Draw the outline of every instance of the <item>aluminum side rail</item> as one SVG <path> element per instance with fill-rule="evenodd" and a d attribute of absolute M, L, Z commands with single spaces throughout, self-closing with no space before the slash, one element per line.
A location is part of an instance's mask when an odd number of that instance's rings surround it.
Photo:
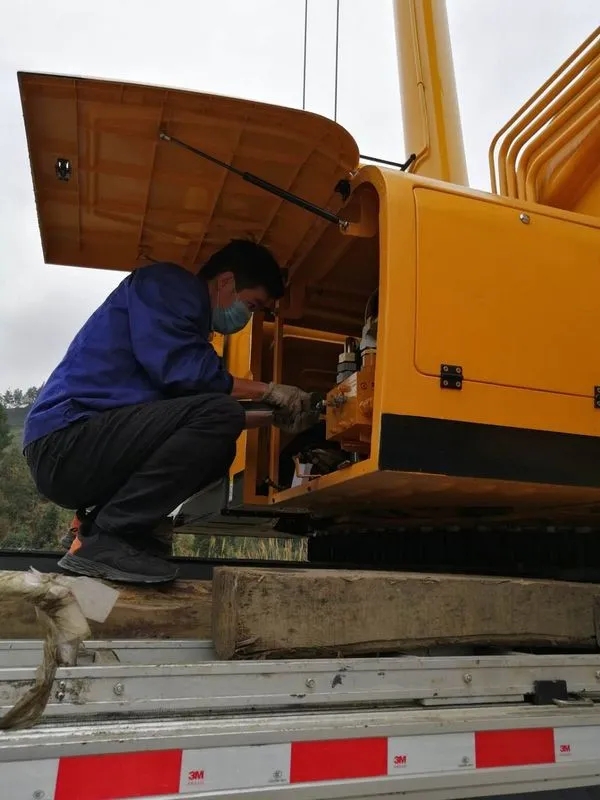
<path fill-rule="evenodd" d="M 523 703 L 536 694 L 538 682 L 564 681 L 570 696 L 562 704 L 591 704 L 600 697 L 600 654 L 570 655 L 534 655 L 518 654 L 477 657 L 469 656 L 423 657 L 411 656 L 362 658 L 234 661 L 216 661 L 210 642 L 143 642 L 87 643 L 78 666 L 59 669 L 44 716 L 82 719 L 121 715 L 131 716 L 215 713 L 286 710 L 308 708 L 334 709 L 346 706 L 372 708 L 403 705 L 472 705 L 498 703 Z M 32 683 L 41 652 L 39 642 L 0 642 L 0 714 L 9 709 Z"/>

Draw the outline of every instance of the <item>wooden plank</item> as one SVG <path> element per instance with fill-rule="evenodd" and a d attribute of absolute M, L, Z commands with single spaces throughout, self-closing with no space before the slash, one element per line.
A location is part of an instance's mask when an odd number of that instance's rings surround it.
<path fill-rule="evenodd" d="M 104 623 L 89 622 L 93 637 L 100 639 L 119 638 L 142 639 L 146 638 L 175 639 L 211 639 L 211 582 L 182 580 L 169 587 L 141 587 L 107 583 L 121 592 L 115 606 Z M 0 639 L 37 639 L 43 635 L 42 628 L 37 621 L 33 607 L 26 603 L 8 602 L 1 605 L 0 622 Z"/>
<path fill-rule="evenodd" d="M 222 659 L 268 657 L 358 655 L 409 651 L 418 648 L 445 644 L 523 646 L 545 645 L 596 648 L 595 604 L 600 597 L 600 586 L 565 582 L 407 573 L 325 570 L 273 570 L 238 567 L 218 567 L 213 574 L 213 639 L 217 655 Z"/>

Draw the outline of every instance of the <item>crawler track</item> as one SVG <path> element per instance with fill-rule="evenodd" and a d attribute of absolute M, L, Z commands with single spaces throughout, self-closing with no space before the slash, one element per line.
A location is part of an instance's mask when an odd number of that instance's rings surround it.
<path fill-rule="evenodd" d="M 509 528 L 499 527 L 465 530 L 427 529 L 423 530 L 324 534 L 309 539 L 307 562 L 286 561 L 182 558 L 173 558 L 182 579 L 211 580 L 214 567 L 237 565 L 252 567 L 331 569 L 365 569 L 489 575 L 529 578 L 600 582 L 600 530 L 565 528 Z M 41 572 L 57 572 L 57 561 L 61 556 L 61 552 L 0 550 L 0 570 L 25 570 L 32 567 Z"/>

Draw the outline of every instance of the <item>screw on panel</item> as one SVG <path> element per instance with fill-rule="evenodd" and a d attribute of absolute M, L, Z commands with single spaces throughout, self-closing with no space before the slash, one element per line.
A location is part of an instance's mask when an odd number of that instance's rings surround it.
<path fill-rule="evenodd" d="M 529 215 L 525 213 L 521 213 L 519 216 L 520 221 L 524 224 L 528 224 L 530 223 L 530 219 Z"/>
<path fill-rule="evenodd" d="M 119 682 L 114 685 L 113 689 L 113 693 L 117 696 L 121 696 L 124 692 L 124 685 Z"/>
<path fill-rule="evenodd" d="M 32 800 L 42 800 L 46 797 L 46 793 L 42 790 L 36 789 L 32 794 Z"/>
<path fill-rule="evenodd" d="M 55 698 L 58 702 L 62 702 L 66 695 L 66 681 L 59 681 L 58 688 L 55 694 Z"/>
<path fill-rule="evenodd" d="M 472 675 L 469 673 L 465 673 L 463 676 L 463 680 L 466 684 L 470 684 L 472 681 Z"/>
<path fill-rule="evenodd" d="M 315 687 L 315 680 L 311 678 L 310 678 L 305 681 L 305 685 L 307 688 L 311 688 L 311 689 Z"/>
<path fill-rule="evenodd" d="M 595 674 L 595 678 L 598 680 L 600 680 L 600 670 L 597 670 Z"/>

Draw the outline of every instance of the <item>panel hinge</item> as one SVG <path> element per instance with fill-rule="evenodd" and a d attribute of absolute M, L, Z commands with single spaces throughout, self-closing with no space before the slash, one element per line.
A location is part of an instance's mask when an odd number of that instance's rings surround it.
<path fill-rule="evenodd" d="M 443 389 L 450 389 L 461 390 L 463 382 L 463 370 L 461 366 L 456 365 L 442 364 L 440 370 L 440 387 Z"/>
<path fill-rule="evenodd" d="M 600 385 L 596 385 L 595 387 L 594 385 L 594 407 L 600 409 Z"/>

